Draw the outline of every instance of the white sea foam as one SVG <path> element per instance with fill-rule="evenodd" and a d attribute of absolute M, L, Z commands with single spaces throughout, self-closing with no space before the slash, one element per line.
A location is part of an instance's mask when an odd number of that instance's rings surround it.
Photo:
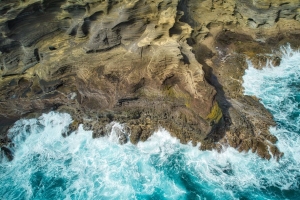
<path fill-rule="evenodd" d="M 10 131 L 10 136 L 15 144 L 14 153 L 15 157 L 12 162 L 2 161 L 0 165 L 0 196 L 5 199 L 293 199 L 300 196 L 299 182 L 300 178 L 300 156 L 299 117 L 299 104 L 293 100 L 298 93 L 291 90 L 290 83 L 298 80 L 300 57 L 299 51 L 292 51 L 289 47 L 285 47 L 281 65 L 277 67 L 269 67 L 262 70 L 255 70 L 249 62 L 249 67 L 244 77 L 245 94 L 255 95 L 261 98 L 263 103 L 272 111 L 279 126 L 271 128 L 271 132 L 277 136 L 279 140 L 277 144 L 286 155 L 278 162 L 274 159 L 266 161 L 251 153 L 238 153 L 234 148 L 227 148 L 222 154 L 215 151 L 200 151 L 190 144 L 184 145 L 162 128 L 156 132 L 145 142 L 141 142 L 136 145 L 129 143 L 120 146 L 113 128 L 111 134 L 102 138 L 92 139 L 92 131 L 86 131 L 80 126 L 78 131 L 65 138 L 61 136 L 71 121 L 71 117 L 67 114 L 51 112 L 43 115 L 38 119 L 22 120 L 18 121 Z M 121 124 L 115 123 L 111 125 L 116 128 L 123 129 Z M 291 113 L 296 115 L 291 118 Z"/>

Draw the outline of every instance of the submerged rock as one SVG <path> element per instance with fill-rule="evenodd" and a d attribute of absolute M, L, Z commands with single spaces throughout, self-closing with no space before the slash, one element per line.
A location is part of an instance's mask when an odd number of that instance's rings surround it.
<path fill-rule="evenodd" d="M 127 140 L 127 135 L 124 131 L 119 128 L 114 128 L 115 133 L 118 138 L 120 144 L 124 144 L 127 143 L 128 139 Z"/>
<path fill-rule="evenodd" d="M 1 152 L 3 152 L 5 156 L 8 160 L 8 161 L 12 161 L 14 157 L 13 152 L 8 148 L 4 146 L 1 147 Z"/>

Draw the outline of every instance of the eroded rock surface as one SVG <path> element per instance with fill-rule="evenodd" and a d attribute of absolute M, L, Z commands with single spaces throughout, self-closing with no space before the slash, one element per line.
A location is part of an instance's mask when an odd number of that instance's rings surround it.
<path fill-rule="evenodd" d="M 127 132 L 118 131 L 120 143 L 125 143 L 128 139 L 135 144 L 139 141 L 146 141 L 159 126 L 165 127 L 184 144 L 191 141 L 195 144 L 200 141 L 202 150 L 218 148 L 226 144 L 243 151 L 252 151 L 265 158 L 278 157 L 282 155 L 275 145 L 277 139 L 269 133 L 268 128 L 274 124 L 271 114 L 262 106 L 256 98 L 243 95 L 242 76 L 246 67 L 246 58 L 251 59 L 259 68 L 269 57 L 263 56 L 288 40 L 297 46 L 297 37 L 300 33 L 300 18 L 299 1 L 239 0 L 215 1 L 181 0 L 35 0 L 12 1 L 5 0 L 0 2 L 0 114 L 2 131 L 1 136 L 1 147 L 9 142 L 6 138 L 5 129 L 12 121 L 30 113 L 41 112 L 53 109 L 71 113 L 74 119 L 66 136 L 72 131 L 76 130 L 79 124 L 83 122 L 85 130 L 93 130 L 93 138 L 106 135 L 106 126 L 114 120 L 127 125 Z M 274 63 L 280 63 L 280 55 L 274 58 Z"/>

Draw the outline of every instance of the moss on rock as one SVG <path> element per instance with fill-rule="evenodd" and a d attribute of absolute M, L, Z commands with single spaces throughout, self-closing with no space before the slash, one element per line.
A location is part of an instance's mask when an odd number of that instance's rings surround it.
<path fill-rule="evenodd" d="M 222 111 L 217 102 L 215 102 L 212 108 L 210 113 L 209 114 L 206 119 L 211 122 L 218 123 L 222 117 L 223 115 Z"/>

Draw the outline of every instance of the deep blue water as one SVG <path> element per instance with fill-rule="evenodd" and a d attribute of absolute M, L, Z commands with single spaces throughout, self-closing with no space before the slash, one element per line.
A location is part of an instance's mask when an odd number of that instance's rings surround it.
<path fill-rule="evenodd" d="M 266 161 L 251 153 L 238 153 L 234 148 L 228 148 L 221 153 L 214 151 L 203 152 L 190 145 L 183 145 L 162 128 L 147 141 L 136 146 L 129 143 L 122 145 L 118 145 L 115 129 L 123 129 L 123 125 L 116 123 L 112 124 L 112 130 L 109 136 L 92 140 L 92 131 L 84 131 L 81 126 L 77 132 L 64 139 L 61 135 L 72 120 L 68 114 L 51 112 L 36 119 L 19 120 L 10 131 L 10 136 L 15 144 L 14 150 L 15 158 L 12 162 L 7 162 L 2 155 L 1 159 L 0 168 L 0 199 L 164 199 L 291 199 L 300 199 L 300 193 L 300 110 L 299 106 L 300 98 L 300 53 L 285 47 L 282 51 L 282 61 L 279 67 L 266 66 L 263 70 L 255 70 L 250 63 L 244 77 L 244 83 L 245 93 L 259 97 L 264 105 L 274 114 L 278 127 L 271 127 L 271 132 L 278 137 L 278 146 L 286 155 L 278 162 L 274 159 Z"/>

